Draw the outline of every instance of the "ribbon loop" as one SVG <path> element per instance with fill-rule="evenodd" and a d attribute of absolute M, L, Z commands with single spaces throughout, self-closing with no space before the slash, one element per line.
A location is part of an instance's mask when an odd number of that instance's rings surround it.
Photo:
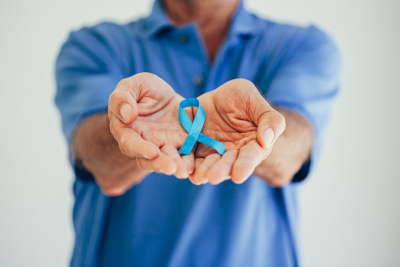
<path fill-rule="evenodd" d="M 206 136 L 201 133 L 205 121 L 206 115 L 198 99 L 194 98 L 190 98 L 182 101 L 179 106 L 179 119 L 181 124 L 188 134 L 189 134 L 187 138 L 179 151 L 181 153 L 186 155 L 190 154 L 190 153 L 197 141 L 213 148 L 221 155 L 225 153 L 226 149 L 224 145 L 220 142 L 216 140 Z M 183 109 L 187 107 L 197 107 L 198 109 L 195 117 L 193 123 Z"/>

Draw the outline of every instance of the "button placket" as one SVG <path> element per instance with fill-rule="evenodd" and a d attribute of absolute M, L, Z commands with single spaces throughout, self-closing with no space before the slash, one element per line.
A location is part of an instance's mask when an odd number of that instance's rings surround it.
<path fill-rule="evenodd" d="M 196 29 L 195 25 L 189 25 L 184 28 L 180 28 L 176 29 L 175 36 L 175 42 L 178 42 L 178 47 L 180 47 L 180 52 L 184 52 L 187 56 L 191 56 L 191 60 L 196 60 L 196 63 L 192 62 L 188 64 L 186 70 L 188 74 L 189 81 L 191 84 L 193 89 L 196 93 L 196 95 L 201 94 L 203 88 L 206 82 L 207 73 L 208 69 L 208 63 L 207 58 L 204 53 L 201 40 L 198 38 Z M 181 59 L 186 60 L 186 56 Z"/>
<path fill-rule="evenodd" d="M 193 84 L 197 86 L 199 86 L 203 85 L 204 81 L 204 78 L 200 75 L 195 75 L 193 78 Z"/>
<path fill-rule="evenodd" d="M 188 35 L 184 34 L 181 34 L 179 37 L 179 41 L 182 43 L 186 43 L 188 40 Z"/>

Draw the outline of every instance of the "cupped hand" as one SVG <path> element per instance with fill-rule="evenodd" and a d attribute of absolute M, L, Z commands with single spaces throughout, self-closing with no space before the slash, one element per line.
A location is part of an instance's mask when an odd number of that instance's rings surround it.
<path fill-rule="evenodd" d="M 174 175 L 179 178 L 186 178 L 194 171 L 194 157 L 193 152 L 189 155 L 180 155 L 177 150 L 182 146 L 188 134 L 181 125 L 178 117 L 179 111 L 178 107 L 183 98 L 179 95 L 163 80 L 154 74 L 148 73 L 140 73 L 120 81 L 116 88 L 110 97 L 108 114 L 110 122 L 110 130 L 117 141 L 123 154 L 132 158 L 136 158 L 139 166 L 148 171 L 153 171 L 170 175 Z M 190 108 L 187 112 L 188 116 L 192 118 L 192 111 Z"/>
<path fill-rule="evenodd" d="M 274 143 L 285 129 L 285 121 L 283 116 L 272 108 L 259 92 L 252 82 L 244 79 L 237 79 L 227 82 L 218 88 L 199 97 L 198 98 L 206 114 L 206 118 L 202 133 L 207 136 L 222 142 L 226 148 L 226 152 L 221 156 L 214 149 L 203 144 L 199 143 L 195 152 L 195 172 L 190 175 L 190 180 L 195 184 L 203 184 L 209 182 L 213 184 L 218 184 L 225 180 L 230 179 L 236 183 L 243 183 L 253 172 L 255 168 L 268 156 L 272 149 Z"/>

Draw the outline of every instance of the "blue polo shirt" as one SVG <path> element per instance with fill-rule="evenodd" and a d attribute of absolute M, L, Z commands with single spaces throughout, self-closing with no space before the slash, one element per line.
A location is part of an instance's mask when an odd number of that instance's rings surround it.
<path fill-rule="evenodd" d="M 104 23 L 72 32 L 62 48 L 56 63 L 57 94 L 56 103 L 61 113 L 63 130 L 69 145 L 75 128 L 84 117 L 107 110 L 109 97 L 120 80 L 140 72 L 151 72 L 165 80 L 179 94 L 186 98 L 196 97 L 215 88 L 232 79 L 243 78 L 250 80 L 256 85 L 268 101 L 277 106 L 292 110 L 306 118 L 313 128 L 315 141 L 310 162 L 305 163 L 289 185 L 282 188 L 273 188 L 255 175 L 239 186 L 228 180 L 216 186 L 210 184 L 195 186 L 188 180 L 180 180 L 170 176 L 153 173 L 120 197 L 107 197 L 102 193 L 90 174 L 73 166 L 76 176 L 73 190 L 75 197 L 73 216 L 76 238 L 70 266 L 298 266 L 296 193 L 298 185 L 310 172 L 318 158 L 333 99 L 337 95 L 340 67 L 340 56 L 334 43 L 324 32 L 314 26 L 304 28 L 272 22 L 248 13 L 240 3 L 236 11 L 225 39 L 214 62 L 210 61 L 197 25 L 189 24 L 179 27 L 173 26 L 167 17 L 160 2 L 156 1 L 149 17 L 126 24 Z"/>

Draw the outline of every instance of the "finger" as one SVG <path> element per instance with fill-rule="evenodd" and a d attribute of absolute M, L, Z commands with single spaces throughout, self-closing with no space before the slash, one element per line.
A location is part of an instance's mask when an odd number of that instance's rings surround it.
<path fill-rule="evenodd" d="M 193 180 L 195 183 L 199 183 L 203 184 L 208 182 L 208 180 L 206 174 L 210 167 L 222 157 L 217 152 L 206 157 L 198 167 L 196 165 L 196 171 L 195 169 Z"/>
<path fill-rule="evenodd" d="M 168 175 L 173 175 L 177 170 L 177 166 L 175 162 L 171 157 L 164 154 L 164 153 L 160 152 L 160 153 L 156 158 L 152 160 L 144 159 L 137 158 L 137 163 L 139 167 L 147 171 L 153 171 L 158 173 L 162 173 Z"/>
<path fill-rule="evenodd" d="M 143 139 L 139 134 L 119 120 L 115 115 L 111 115 L 110 122 L 110 130 L 119 145 L 121 152 L 125 155 L 132 158 L 141 158 L 152 159 L 156 158 L 159 154 L 159 148 L 154 144 L 150 142 Z"/>
<path fill-rule="evenodd" d="M 208 180 L 211 184 L 218 184 L 228 179 L 231 175 L 232 168 L 234 163 L 237 158 L 239 151 L 237 150 L 231 150 L 226 152 L 222 155 L 221 159 L 216 162 L 210 167 L 206 173 L 206 176 Z"/>
<path fill-rule="evenodd" d="M 137 96 L 135 92 L 135 82 L 133 78 L 128 78 L 120 81 L 114 91 L 110 96 L 109 101 L 109 109 L 116 117 L 122 121 L 127 124 L 132 123 L 136 119 L 138 115 L 137 101 Z"/>
<path fill-rule="evenodd" d="M 247 180 L 250 175 L 254 172 L 255 167 L 259 165 L 260 163 L 266 156 L 267 151 L 261 148 L 259 144 L 255 140 L 250 142 L 241 148 L 238 155 L 237 159 L 234 163 L 232 170 L 231 176 L 231 180 L 235 183 L 240 184 Z"/>
<path fill-rule="evenodd" d="M 192 150 L 190 154 L 188 155 L 181 155 L 182 159 L 188 167 L 188 172 L 189 176 L 194 173 L 195 169 L 195 152 L 198 146 L 196 143 Z"/>
<path fill-rule="evenodd" d="M 195 168 L 194 157 L 194 153 L 193 151 L 188 155 L 182 155 L 182 160 L 183 160 L 187 167 L 188 176 L 185 177 L 187 177 L 193 173 Z"/>
<path fill-rule="evenodd" d="M 177 171 L 173 174 L 178 178 L 188 178 L 189 175 L 194 167 L 194 156 L 193 159 L 191 162 L 189 157 L 185 158 L 185 162 L 183 158 L 184 157 L 181 157 L 176 148 L 170 145 L 167 145 L 161 148 L 161 152 L 173 159 L 177 167 Z"/>
<path fill-rule="evenodd" d="M 193 184 L 197 185 L 201 185 L 201 183 L 195 181 L 194 178 L 195 173 L 197 169 L 202 163 L 204 160 L 204 158 L 195 158 L 194 164 L 195 162 L 195 168 L 194 172 L 190 175 L 189 174 L 189 179 Z"/>

